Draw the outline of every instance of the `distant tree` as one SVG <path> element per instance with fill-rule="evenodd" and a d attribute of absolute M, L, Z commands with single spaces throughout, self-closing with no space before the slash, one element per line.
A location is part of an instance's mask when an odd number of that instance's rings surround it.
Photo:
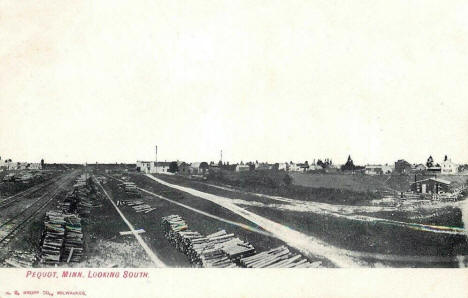
<path fill-rule="evenodd" d="M 176 161 L 172 161 L 174 162 L 170 162 L 168 170 L 168 172 L 174 173 L 178 172 L 179 168 L 178 170 L 178 165 Z"/>
<path fill-rule="evenodd" d="M 349 154 L 347 162 L 340 168 L 344 171 L 354 171 L 356 168 L 350 155 Z"/>
<path fill-rule="evenodd" d="M 324 162 L 320 159 L 317 160 L 317 165 L 321 166 L 322 168 L 326 168 L 327 167 Z"/>
<path fill-rule="evenodd" d="M 428 160 L 427 158 L 426 166 L 429 168 L 434 166 L 433 162 L 434 163 L 432 156 L 429 156 Z"/>
<path fill-rule="evenodd" d="M 446 154 L 444 160 L 445 161 L 449 160 L 448 159 L 448 156 Z"/>

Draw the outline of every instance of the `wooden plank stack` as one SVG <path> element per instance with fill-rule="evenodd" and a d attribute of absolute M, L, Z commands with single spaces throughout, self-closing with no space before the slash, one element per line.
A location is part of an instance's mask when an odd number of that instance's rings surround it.
<path fill-rule="evenodd" d="M 99 204 L 96 204 L 96 200 L 97 196 L 96 190 L 92 182 L 87 183 L 84 176 L 77 179 L 72 192 L 68 193 L 65 199 L 62 203 L 61 208 L 63 212 L 70 213 L 79 213 L 81 217 L 85 217 L 89 216 L 91 212 L 91 208 L 95 207 L 99 207 Z"/>
<path fill-rule="evenodd" d="M 62 202 L 61 204 L 61 208 L 63 212 L 68 213 L 74 212 L 75 209 L 76 211 L 76 197 L 75 197 L 73 192 L 70 192 L 69 194 L 68 192 L 65 198 Z"/>
<path fill-rule="evenodd" d="M 284 246 L 281 246 L 276 248 L 247 257 L 240 259 L 240 263 L 243 267 L 250 268 L 315 268 L 320 267 L 321 263 L 320 261 L 315 262 L 311 263 L 300 255 L 291 253 L 288 248 Z"/>
<path fill-rule="evenodd" d="M 41 251 L 41 262 L 45 264 L 56 264 L 60 261 L 62 249 L 65 233 L 64 225 L 65 223 L 64 216 L 62 213 L 54 211 L 47 211 L 44 223 L 44 228 L 45 226 L 43 237 Z"/>
<path fill-rule="evenodd" d="M 140 191 L 138 189 L 135 184 L 135 183 L 127 181 L 128 182 L 123 182 L 120 186 L 125 192 L 129 197 L 141 197 Z"/>
<path fill-rule="evenodd" d="M 75 214 L 66 214 L 56 211 L 47 211 L 44 225 L 45 229 L 44 231 L 41 252 L 41 263 L 48 264 L 57 264 L 60 262 L 80 262 L 83 255 L 83 236 L 81 222 L 81 218 Z"/>
<path fill-rule="evenodd" d="M 65 238 L 63 252 L 62 257 L 62 261 L 67 262 L 80 262 L 83 255 L 83 235 L 82 231 L 81 220 L 79 216 L 70 214 L 65 216 Z"/>
<path fill-rule="evenodd" d="M 190 257 L 193 263 L 198 264 L 204 267 L 216 267 L 212 265 L 229 265 L 226 267 L 232 267 L 227 263 L 234 262 L 241 257 L 250 255 L 255 252 L 255 248 L 249 243 L 245 242 L 234 236 L 234 234 L 229 234 L 224 230 L 222 230 L 217 232 L 195 240 L 191 242 L 191 244 L 188 249 Z M 230 262 L 225 261 L 227 257 Z"/>
<path fill-rule="evenodd" d="M 187 223 L 178 215 L 172 215 L 162 218 L 161 225 L 165 236 L 171 244 L 186 255 L 191 263 L 198 267 L 231 268 L 237 267 L 256 268 L 315 268 L 320 267 L 321 261 L 311 263 L 301 255 L 293 253 L 285 246 L 281 246 L 261 253 L 256 253 L 254 246 L 247 242 L 245 242 L 224 230 L 205 236 L 189 229 Z"/>
<path fill-rule="evenodd" d="M 241 256 L 252 254 L 255 250 L 253 246 L 244 242 L 238 238 L 234 237 L 234 234 L 229 234 L 224 230 L 203 237 L 199 232 L 189 230 L 185 221 L 178 215 L 163 217 L 161 224 L 166 238 L 180 251 L 186 254 L 191 263 L 196 266 L 222 268 L 237 267 L 233 260 Z"/>
<path fill-rule="evenodd" d="M 145 203 L 141 200 L 121 200 L 116 202 L 117 206 L 130 206 L 138 213 L 148 213 L 154 210 L 156 210 L 157 209 Z"/>

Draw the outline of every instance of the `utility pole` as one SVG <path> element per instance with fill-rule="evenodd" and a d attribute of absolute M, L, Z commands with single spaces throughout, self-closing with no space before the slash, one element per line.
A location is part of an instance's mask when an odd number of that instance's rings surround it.
<path fill-rule="evenodd" d="M 155 149 L 155 171 L 157 174 L 157 149 L 158 149 L 156 144 Z"/>
<path fill-rule="evenodd" d="M 88 183 L 88 179 L 87 166 L 87 162 L 85 162 L 85 172 L 84 170 L 85 174 L 85 182 L 87 186 Z"/>
<path fill-rule="evenodd" d="M 221 149 L 220 154 L 220 160 L 222 163 L 223 156 L 223 152 Z"/>

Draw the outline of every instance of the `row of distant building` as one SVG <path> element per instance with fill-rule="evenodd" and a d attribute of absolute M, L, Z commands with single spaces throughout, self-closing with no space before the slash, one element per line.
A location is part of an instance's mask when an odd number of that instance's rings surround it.
<path fill-rule="evenodd" d="M 426 164 L 412 164 L 403 159 L 396 161 L 393 165 L 385 164 L 377 164 L 362 166 L 355 166 L 350 156 L 345 164 L 340 166 L 334 165 L 331 159 L 319 160 L 313 160 L 311 164 L 307 161 L 302 163 L 288 162 L 279 163 L 253 162 L 231 164 L 221 162 L 196 162 L 190 163 L 179 161 L 168 162 L 140 161 L 136 161 L 136 170 L 147 173 L 175 173 L 191 175 L 195 175 L 206 174 L 209 170 L 216 171 L 221 169 L 239 172 L 258 170 L 277 170 L 291 172 L 315 172 L 336 173 L 340 172 L 349 173 L 363 173 L 369 175 L 379 175 L 396 173 L 401 174 L 409 174 L 427 172 L 436 174 L 451 175 L 457 174 L 468 171 L 468 169 L 462 168 L 458 165 L 454 163 L 446 156 L 441 163 L 435 163 L 431 155 Z"/>
<path fill-rule="evenodd" d="M 6 159 L 2 160 L 0 156 L 0 171 L 7 170 L 40 170 L 44 168 L 44 160 L 40 160 L 42 161 L 38 163 L 24 162 L 18 162 L 14 161 L 11 159 Z"/>

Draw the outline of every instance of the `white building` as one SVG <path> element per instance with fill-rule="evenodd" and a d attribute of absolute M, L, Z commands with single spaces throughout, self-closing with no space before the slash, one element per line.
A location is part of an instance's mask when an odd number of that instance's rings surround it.
<path fill-rule="evenodd" d="M 312 171 L 323 170 L 323 167 L 319 165 L 315 164 L 313 164 L 309 166 L 309 171 Z"/>
<path fill-rule="evenodd" d="M 448 175 L 453 174 L 457 174 L 458 172 L 458 165 L 452 162 L 450 158 L 449 160 L 446 156 L 446 158 L 441 164 L 441 174 L 446 174 Z"/>
<path fill-rule="evenodd" d="M 136 164 L 137 171 L 143 172 L 146 173 L 167 173 L 169 168 L 169 162 L 163 162 L 147 161 L 137 161 Z"/>
<path fill-rule="evenodd" d="M 287 163 L 279 163 L 278 166 L 278 170 L 282 170 L 287 171 L 289 170 L 289 164 Z"/>
<path fill-rule="evenodd" d="M 248 171 L 250 170 L 250 166 L 249 165 L 245 165 L 237 164 L 235 170 L 237 172 L 243 172 Z"/>
<path fill-rule="evenodd" d="M 301 164 L 290 162 L 289 165 L 289 171 L 295 172 L 299 172 L 303 171 L 300 165 Z"/>
<path fill-rule="evenodd" d="M 43 168 L 42 167 L 41 163 L 36 163 L 20 162 L 16 162 L 8 160 L 4 160 L 0 162 L 0 169 L 7 170 L 40 170 Z"/>
<path fill-rule="evenodd" d="M 365 174 L 370 175 L 379 175 L 388 174 L 392 173 L 393 170 L 391 166 L 387 165 L 366 165 L 365 170 Z"/>

